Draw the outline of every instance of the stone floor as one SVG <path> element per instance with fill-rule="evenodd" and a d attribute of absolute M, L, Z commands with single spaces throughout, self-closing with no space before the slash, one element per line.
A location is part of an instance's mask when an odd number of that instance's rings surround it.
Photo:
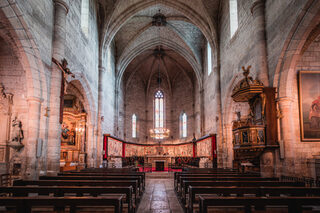
<path fill-rule="evenodd" d="M 161 179 L 156 179 L 146 178 L 146 188 L 138 209 L 137 213 L 183 213 L 183 210 L 174 191 L 174 187 L 173 178 Z"/>

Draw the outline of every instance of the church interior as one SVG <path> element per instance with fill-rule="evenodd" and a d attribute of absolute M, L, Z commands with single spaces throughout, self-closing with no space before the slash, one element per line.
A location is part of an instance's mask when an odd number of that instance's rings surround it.
<path fill-rule="evenodd" d="M 0 0 L 0 212 L 136 212 L 140 213 L 175 212 L 320 212 L 320 0 L 82 0 Z"/>

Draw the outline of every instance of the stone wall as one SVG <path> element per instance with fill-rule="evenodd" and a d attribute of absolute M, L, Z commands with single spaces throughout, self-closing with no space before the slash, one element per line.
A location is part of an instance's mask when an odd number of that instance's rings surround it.
<path fill-rule="evenodd" d="M 0 37 L 0 47 L 1 45 L 0 54 L 0 85 L 4 86 L 4 90 L 5 94 L 13 94 L 13 99 L 11 122 L 16 116 L 22 123 L 22 130 L 24 131 L 24 135 L 25 139 L 21 143 L 26 144 L 28 136 L 28 108 L 26 88 L 26 75 L 24 70 L 17 56 L 13 50 L 15 48 L 8 44 L 4 39 Z M 26 149 L 24 148 L 17 152 L 10 148 L 10 169 L 12 169 L 13 163 L 21 164 L 22 168 L 21 171 L 25 171 L 27 165 L 23 159 L 25 158 Z M 0 173 L 6 173 L 6 163 L 0 163 Z M 0 129 L 0 133 L 2 136 L 7 134 L 5 127 L 4 129 Z M 4 122 L 3 120 L 0 122 Z M 11 134 L 10 139 L 11 141 Z"/>

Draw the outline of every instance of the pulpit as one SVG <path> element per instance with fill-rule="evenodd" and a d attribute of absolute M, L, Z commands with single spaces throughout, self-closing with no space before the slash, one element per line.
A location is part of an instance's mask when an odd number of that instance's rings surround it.
<path fill-rule="evenodd" d="M 268 170 L 263 163 L 266 157 L 266 153 L 270 152 L 279 147 L 277 140 L 277 120 L 275 98 L 275 89 L 266 87 L 258 80 L 254 80 L 249 75 L 250 66 L 246 70 L 243 66 L 244 75 L 244 79 L 242 80 L 234 87 L 232 97 L 235 102 L 244 102 L 248 103 L 250 107 L 248 116 L 241 118 L 241 111 L 236 112 L 238 117 L 237 121 L 233 121 L 233 139 L 234 161 L 234 168 L 249 167 L 248 165 L 250 165 L 251 170 L 260 171 L 260 169 L 264 171 Z"/>

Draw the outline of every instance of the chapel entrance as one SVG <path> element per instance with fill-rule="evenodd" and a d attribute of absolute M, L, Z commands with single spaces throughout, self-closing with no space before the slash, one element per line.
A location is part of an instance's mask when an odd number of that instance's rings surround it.
<path fill-rule="evenodd" d="M 65 95 L 64 97 L 63 118 L 61 126 L 61 142 L 60 165 L 60 170 L 63 171 L 82 169 L 86 167 L 86 126 L 87 114 L 85 110 L 81 101 L 76 96 L 72 95 Z"/>

